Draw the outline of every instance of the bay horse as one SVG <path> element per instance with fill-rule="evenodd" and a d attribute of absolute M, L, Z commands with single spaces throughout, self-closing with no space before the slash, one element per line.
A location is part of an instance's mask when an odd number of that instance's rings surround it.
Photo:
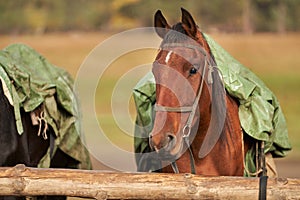
<path fill-rule="evenodd" d="M 159 51 L 153 64 L 152 71 L 154 75 L 156 84 L 156 102 L 154 107 L 155 113 L 155 118 L 152 131 L 149 136 L 149 144 L 152 149 L 156 151 L 159 159 L 168 162 L 161 172 L 170 173 L 192 173 L 204 175 L 219 176 L 225 175 L 236 176 L 243 176 L 244 172 L 244 157 L 251 143 L 250 138 L 246 137 L 242 130 L 238 114 L 238 101 L 227 94 L 215 61 L 212 53 L 203 33 L 199 29 L 190 13 L 182 8 L 182 21 L 172 26 L 171 27 L 159 9 L 154 16 L 155 24 L 155 30 L 159 37 L 163 38 Z"/>
<path fill-rule="evenodd" d="M 0 167 L 12 167 L 18 164 L 24 164 L 30 167 L 37 167 L 40 160 L 46 153 L 50 145 L 50 139 L 45 139 L 41 136 L 36 135 L 39 131 L 39 126 L 34 126 L 32 123 L 30 113 L 26 112 L 21 108 L 21 117 L 22 123 L 24 130 L 22 134 L 23 135 L 19 135 L 17 130 L 15 117 L 14 113 L 14 109 L 5 95 L 3 88 L 2 82 L 0 79 L 0 145 Z M 51 161 L 50 168 L 66 168 L 69 166 L 75 166 L 79 163 L 68 155 L 59 149 L 58 148 Z M 40 196 L 35 199 L 48 199 L 59 200 L 66 199 L 66 197 L 58 196 Z M 10 200 L 17 199 L 19 200 L 26 199 L 26 197 L 1 197 L 0 195 L 0 200 Z M 51 127 L 48 127 L 47 133 L 47 137 L 55 139 L 54 136 L 55 136 L 54 132 Z M 38 108 L 35 112 L 39 112 Z"/>

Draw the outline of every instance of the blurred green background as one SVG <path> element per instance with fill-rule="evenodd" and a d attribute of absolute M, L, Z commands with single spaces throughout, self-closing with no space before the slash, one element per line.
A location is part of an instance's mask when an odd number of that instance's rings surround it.
<path fill-rule="evenodd" d="M 299 55 L 300 49 L 300 1 L 296 0 L 192 0 L 185 1 L 173 0 L 156 1 L 138 0 L 64 0 L 60 1 L 46 0 L 0 0 L 0 47 L 3 48 L 11 43 L 22 42 L 31 46 L 43 55 L 52 63 L 68 70 L 74 78 L 85 58 L 95 46 L 117 33 L 128 29 L 149 26 L 153 26 L 153 16 L 157 9 L 161 9 L 171 25 L 181 18 L 180 6 L 189 10 L 202 30 L 208 33 L 230 53 L 238 60 L 257 74 L 271 89 L 279 99 L 286 118 L 293 150 L 288 157 L 277 161 L 280 175 L 292 177 L 300 177 L 299 165 L 300 159 L 299 112 L 300 114 L 300 59 Z M 112 115 L 111 102 L 112 92 L 118 80 L 126 73 L 136 66 L 146 63 L 151 63 L 154 59 L 157 50 L 143 50 L 123 55 L 115 60 L 104 74 L 100 81 L 95 94 L 95 107 L 99 123 L 105 132 L 110 132 L 107 136 L 117 146 L 128 151 L 133 151 L 132 137 L 122 131 L 116 123 Z M 134 104 L 131 98 L 128 108 L 133 123 L 135 116 Z M 147 40 L 147 33 L 143 36 L 122 41 L 131 44 L 135 40 Z M 107 168 L 95 159 L 93 168 L 100 169 Z M 132 80 L 134 84 L 141 78 L 143 74 L 137 74 Z M 102 141 L 93 141 L 96 147 Z M 118 48 L 118 43 L 110 48 Z M 101 54 L 98 60 L 94 62 L 101 62 Z M 133 124 L 130 128 L 133 132 Z M 84 117 L 91 117 L 85 115 L 83 110 Z"/>

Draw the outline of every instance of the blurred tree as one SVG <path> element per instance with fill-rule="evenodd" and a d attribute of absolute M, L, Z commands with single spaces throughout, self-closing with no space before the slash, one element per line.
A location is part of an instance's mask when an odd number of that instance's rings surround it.
<path fill-rule="evenodd" d="M 255 16 L 254 21 L 256 31 L 270 31 L 274 32 L 283 33 L 287 30 L 294 31 L 300 31 L 299 17 L 300 1 L 298 0 L 254 0 L 255 9 L 254 7 Z"/>
<path fill-rule="evenodd" d="M 36 0 L 31 0 L 25 7 L 23 11 L 27 22 L 28 27 L 27 28 L 32 30 L 36 33 L 44 33 L 45 29 L 46 29 L 47 17 L 48 12 L 47 7 L 48 9 L 47 3 L 46 1 Z"/>
<path fill-rule="evenodd" d="M 286 32 L 286 3 L 282 0 L 280 1 L 278 1 L 277 16 L 277 32 L 281 33 L 282 34 Z"/>
<path fill-rule="evenodd" d="M 300 7 L 300 1 L 298 0 L 284 0 L 287 2 L 286 7 L 286 29 L 290 31 L 300 31 L 300 11 L 299 13 Z"/>
<path fill-rule="evenodd" d="M 251 0 L 244 0 L 243 3 L 243 31 L 245 34 L 249 34 L 253 33 L 252 15 L 252 5 Z"/>
<path fill-rule="evenodd" d="M 4 0 L 0 0 L 0 24 L 1 24 L 0 28 L 0 32 L 4 32 L 4 33 L 8 32 L 17 33 L 22 32 L 19 30 L 25 29 L 27 25 L 26 23 L 27 23 L 22 9 L 26 3 L 26 2 L 22 0 L 8 1 Z"/>
<path fill-rule="evenodd" d="M 148 26 L 153 26 L 154 13 L 158 10 L 161 9 L 164 14 L 170 23 L 171 24 L 179 20 L 180 16 L 179 18 L 180 7 L 185 7 L 188 5 L 188 1 L 176 0 L 171 0 L 173 1 L 167 0 L 168 1 L 160 0 L 155 1 L 143 0 L 139 0 L 135 2 L 134 3 L 126 4 L 121 7 L 120 6 L 119 12 L 124 16 L 126 16 L 132 18 L 139 19 L 141 25 Z"/>
<path fill-rule="evenodd" d="M 253 19 L 254 21 L 256 31 L 262 32 L 271 31 L 273 32 L 276 31 L 277 27 L 276 28 L 277 23 L 277 19 L 276 15 L 278 0 L 257 0 L 253 2 L 255 3 L 254 4 L 255 9 L 254 12 L 255 14 Z M 281 0 L 279 0 L 279 1 L 283 1 Z"/>
<path fill-rule="evenodd" d="M 204 29 L 214 29 L 218 31 L 232 32 L 241 31 L 242 29 L 243 21 L 241 15 L 242 17 L 243 9 L 243 3 L 242 1 L 230 0 L 202 0 L 201 3 L 196 4 L 193 6 L 197 7 L 201 21 L 201 27 L 204 27 Z"/>
<path fill-rule="evenodd" d="M 300 30 L 300 0 L 189 0 L 185 1 L 179 0 L 158 0 L 154 1 L 144 0 L 65 0 L 61 1 L 45 0 L 0 0 L 0 33 L 19 33 L 28 32 L 32 33 L 52 31 L 86 30 L 122 30 L 139 26 L 153 26 L 153 17 L 156 10 L 161 9 L 171 25 L 180 20 L 180 7 L 184 7 L 192 13 L 201 28 L 205 31 L 211 31 L 213 30 L 231 32 L 236 31 L 250 32 L 257 31 L 271 31 L 275 32 L 296 31 Z"/>
<path fill-rule="evenodd" d="M 129 17 L 130 13 L 124 15 L 124 12 L 120 12 L 120 10 L 128 5 L 134 4 L 138 2 L 138 0 L 112 0 L 112 13 L 114 13 L 110 19 L 109 28 L 112 29 L 122 30 L 135 27 L 138 24 L 139 20 L 136 20 L 139 18 Z"/>

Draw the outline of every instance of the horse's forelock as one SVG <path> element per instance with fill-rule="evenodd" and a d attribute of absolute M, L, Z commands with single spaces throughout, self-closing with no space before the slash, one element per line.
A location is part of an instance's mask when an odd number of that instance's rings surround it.
<path fill-rule="evenodd" d="M 178 43 L 186 41 L 188 38 L 187 33 L 184 28 L 183 29 L 182 23 L 178 23 L 172 26 L 172 27 L 165 36 L 161 44 L 161 46 L 168 43 Z"/>
<path fill-rule="evenodd" d="M 165 36 L 160 46 L 161 47 L 166 44 L 171 43 L 181 43 L 185 42 L 189 40 L 193 40 L 205 49 L 209 55 L 211 55 L 211 51 L 203 33 L 198 29 L 198 34 L 197 32 L 196 38 L 192 38 L 188 36 L 188 34 L 184 28 L 182 23 L 180 22 L 176 24 L 172 26 L 172 27 Z"/>

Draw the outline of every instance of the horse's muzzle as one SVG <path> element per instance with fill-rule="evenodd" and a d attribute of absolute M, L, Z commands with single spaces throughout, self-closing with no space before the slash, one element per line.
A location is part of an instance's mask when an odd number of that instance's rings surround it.
<path fill-rule="evenodd" d="M 172 159 L 177 156 L 175 155 L 172 155 L 171 151 L 175 148 L 177 140 L 177 139 L 175 135 L 171 133 L 168 133 L 163 136 L 156 135 L 154 136 L 151 134 L 150 133 L 149 140 L 149 144 L 152 150 L 154 150 L 158 153 L 160 158 L 163 160 L 168 160 Z"/>

